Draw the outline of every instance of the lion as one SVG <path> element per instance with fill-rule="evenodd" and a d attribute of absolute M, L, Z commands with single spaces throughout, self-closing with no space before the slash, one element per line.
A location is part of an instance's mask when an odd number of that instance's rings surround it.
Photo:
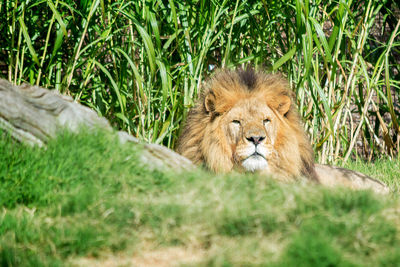
<path fill-rule="evenodd" d="M 199 165 L 203 165 L 217 173 L 224 173 L 232 171 L 247 172 L 255 172 L 273 177 L 282 181 L 290 181 L 298 179 L 306 179 L 321 184 L 331 186 L 341 185 L 356 189 L 371 189 L 377 192 L 389 192 L 388 187 L 376 180 L 360 173 L 345 169 L 326 165 L 315 164 L 313 150 L 310 142 L 305 132 L 295 105 L 295 94 L 290 90 L 287 80 L 278 74 L 267 74 L 252 69 L 242 70 L 234 70 L 220 70 L 211 79 L 204 83 L 199 97 L 195 105 L 189 112 L 186 123 L 178 140 L 177 152 Z"/>

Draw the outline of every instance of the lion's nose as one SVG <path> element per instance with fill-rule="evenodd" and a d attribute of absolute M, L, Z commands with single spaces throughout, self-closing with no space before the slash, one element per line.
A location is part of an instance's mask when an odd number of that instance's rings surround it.
<path fill-rule="evenodd" d="M 257 145 L 265 139 L 265 136 L 249 136 L 251 137 L 246 137 L 247 140 L 253 143 L 255 144 L 253 145 Z"/>

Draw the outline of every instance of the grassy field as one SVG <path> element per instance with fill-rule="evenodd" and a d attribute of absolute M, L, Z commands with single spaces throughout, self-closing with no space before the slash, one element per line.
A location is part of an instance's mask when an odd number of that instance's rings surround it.
<path fill-rule="evenodd" d="M 297 97 L 299 109 L 319 162 L 335 162 L 371 175 L 387 183 L 396 193 L 384 196 L 365 191 L 352 191 L 340 188 L 332 189 L 298 183 L 283 184 L 255 175 L 214 175 L 201 170 L 179 174 L 148 170 L 137 163 L 140 152 L 127 145 L 121 146 L 115 138 L 103 133 L 73 135 L 65 132 L 42 149 L 23 146 L 0 132 L 0 266 L 142 266 L 172 264 L 195 266 L 396 266 L 400 261 L 400 162 L 397 155 L 400 148 L 399 106 L 400 84 L 400 37 L 399 4 L 395 1 L 333 1 L 292 1 L 124 0 L 63 0 L 12 0 L 0 2 L 0 76 L 18 85 L 26 82 L 61 91 L 107 118 L 115 128 L 125 130 L 143 140 L 174 148 L 183 121 L 201 89 L 201 84 L 215 69 L 251 66 L 271 72 L 282 72 L 288 79 Z M 370 164 L 348 159 L 376 160 Z"/>
<path fill-rule="evenodd" d="M 1 135 L 0 146 L 0 266 L 108 266 L 142 266 L 179 263 L 181 259 L 186 266 L 237 266 L 241 265 L 284 266 L 397 266 L 400 261 L 400 200 L 397 194 L 384 196 L 365 191 L 352 191 L 338 188 L 333 190 L 305 184 L 281 184 L 264 177 L 253 175 L 214 175 L 200 170 L 195 172 L 179 174 L 149 171 L 137 164 L 138 151 L 128 145 L 121 146 L 116 139 L 100 132 L 92 135 L 63 133 L 57 140 L 51 141 L 46 149 L 27 147 L 13 141 L 6 135 Z M 400 162 L 382 160 L 372 165 L 353 163 L 351 167 L 375 176 L 387 182 L 395 190 L 399 189 Z"/>
<path fill-rule="evenodd" d="M 320 162 L 342 162 L 357 156 L 370 160 L 378 158 L 383 154 L 393 157 L 399 150 L 399 108 L 400 54 L 399 1 L 385 0 L 338 1 L 334 0 L 247 1 L 171 0 L 118 0 L 114 1 L 94 0 L 49 0 L 43 1 L 11 0 L 0 3 L 0 76 L 16 84 L 26 82 L 56 89 L 72 96 L 78 101 L 94 109 L 101 115 L 109 119 L 116 128 L 125 130 L 145 141 L 158 143 L 174 148 L 181 124 L 199 92 L 201 83 L 217 68 L 243 67 L 249 65 L 271 72 L 282 72 L 289 80 L 297 96 L 300 111 Z"/>

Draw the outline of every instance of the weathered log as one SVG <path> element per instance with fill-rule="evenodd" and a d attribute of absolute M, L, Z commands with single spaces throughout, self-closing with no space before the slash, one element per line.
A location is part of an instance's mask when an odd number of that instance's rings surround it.
<path fill-rule="evenodd" d="M 74 132 L 76 132 L 80 126 L 84 125 L 89 128 L 99 127 L 112 132 L 112 128 L 107 120 L 99 116 L 91 109 L 73 101 L 71 97 L 63 95 L 54 90 L 51 91 L 37 86 L 26 85 L 20 86 L 15 86 L 3 79 L 0 79 L 0 128 L 8 132 L 16 139 L 27 144 L 43 146 L 47 143 L 50 138 L 54 138 L 59 130 L 64 127 Z M 140 160 L 150 168 L 164 170 L 170 169 L 175 171 L 188 170 L 193 169 L 194 165 L 186 158 L 162 146 L 154 144 L 144 144 L 139 142 L 139 140 L 125 132 L 117 132 L 122 143 L 129 142 L 142 148 Z"/>

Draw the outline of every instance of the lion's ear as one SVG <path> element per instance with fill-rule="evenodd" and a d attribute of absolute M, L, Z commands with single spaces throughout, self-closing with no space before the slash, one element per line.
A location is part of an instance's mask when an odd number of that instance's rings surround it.
<path fill-rule="evenodd" d="M 290 97 L 283 95 L 284 96 L 279 96 L 276 102 L 277 106 L 275 107 L 278 112 L 282 115 L 284 116 L 289 110 L 291 105 L 291 101 Z"/>
<path fill-rule="evenodd" d="M 214 112 L 215 110 L 215 104 L 216 98 L 213 92 L 210 92 L 205 96 L 204 105 L 207 112 Z"/>

